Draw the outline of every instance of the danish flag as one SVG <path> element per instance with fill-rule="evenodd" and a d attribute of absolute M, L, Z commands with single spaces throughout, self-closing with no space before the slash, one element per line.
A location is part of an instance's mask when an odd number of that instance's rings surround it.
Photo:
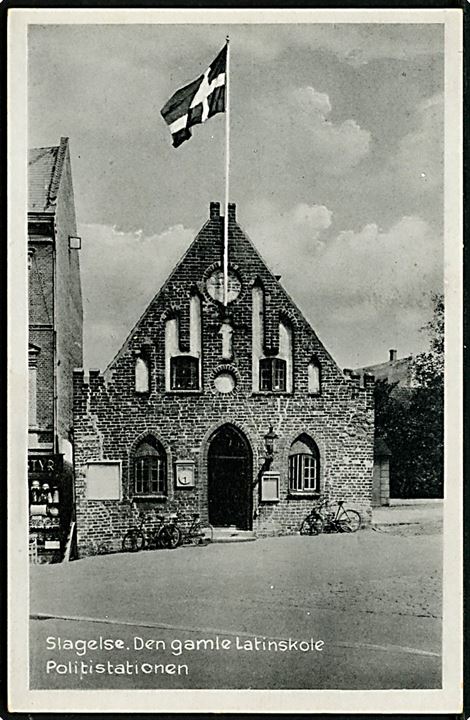
<path fill-rule="evenodd" d="M 174 93 L 161 110 L 161 114 L 168 125 L 173 139 L 173 146 L 177 147 L 190 138 L 191 134 L 190 128 L 194 125 L 203 123 L 209 118 L 218 113 L 225 111 L 225 98 L 227 51 L 227 45 L 225 45 L 210 66 L 202 75 L 192 82 Z"/>

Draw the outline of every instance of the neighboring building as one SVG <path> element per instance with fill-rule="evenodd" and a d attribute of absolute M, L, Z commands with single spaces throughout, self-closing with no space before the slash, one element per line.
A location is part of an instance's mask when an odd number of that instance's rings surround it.
<path fill-rule="evenodd" d="M 410 388 L 413 384 L 412 367 L 413 356 L 408 356 L 404 358 L 397 358 L 397 350 L 392 348 L 389 352 L 389 361 L 382 363 L 363 367 L 355 370 L 354 372 L 362 376 L 364 373 L 373 375 L 376 381 L 380 381 L 384 380 L 390 384 L 396 383 L 399 388 Z"/>
<path fill-rule="evenodd" d="M 376 382 L 385 382 L 394 386 L 392 393 L 394 397 L 406 406 L 410 398 L 410 390 L 413 386 L 413 375 L 412 368 L 413 356 L 408 356 L 404 358 L 397 358 L 397 349 L 390 349 L 388 362 L 358 368 L 354 372 L 362 378 L 366 374 L 371 374 Z M 390 459 L 392 454 L 384 438 L 385 430 L 376 423 L 375 428 L 376 436 L 374 446 L 374 465 L 372 495 L 372 506 L 390 505 Z"/>
<path fill-rule="evenodd" d="M 29 188 L 28 213 L 29 339 L 29 414 L 28 475 L 30 499 L 30 530 L 43 560 L 55 560 L 61 558 L 73 511 L 72 453 L 73 399 L 73 368 L 82 364 L 82 304 L 77 234 L 68 139 L 61 138 L 59 146 L 36 148 L 29 150 L 28 184 Z"/>
<path fill-rule="evenodd" d="M 221 269 L 223 221 L 218 203 L 210 203 L 210 217 L 103 375 L 99 370 L 75 371 L 74 406 L 77 538 L 79 554 L 98 552 L 100 545 L 118 549 L 131 521 L 131 500 L 143 510 L 177 508 L 186 523 L 192 512 L 201 512 L 203 524 L 218 527 L 232 526 L 257 535 L 296 533 L 318 493 L 327 493 L 332 501 L 343 499 L 360 510 L 366 522 L 370 518 L 374 436 L 373 379 L 355 377 L 341 372 L 312 329 L 237 223 L 234 204 L 229 205 L 229 277 L 227 309 L 222 304 L 223 274 Z"/>

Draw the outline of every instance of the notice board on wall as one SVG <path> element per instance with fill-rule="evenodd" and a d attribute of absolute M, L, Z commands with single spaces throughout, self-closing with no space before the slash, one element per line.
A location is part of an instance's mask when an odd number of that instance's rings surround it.
<path fill-rule="evenodd" d="M 121 500 L 121 463 L 116 461 L 108 462 L 90 462 L 87 466 L 87 484 L 87 500 Z"/>

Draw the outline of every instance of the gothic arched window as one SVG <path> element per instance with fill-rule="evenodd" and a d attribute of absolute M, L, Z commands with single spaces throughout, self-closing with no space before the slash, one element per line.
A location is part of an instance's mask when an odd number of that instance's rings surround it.
<path fill-rule="evenodd" d="M 319 492 L 320 488 L 320 466 L 318 449 L 314 441 L 308 435 L 303 433 L 292 443 L 289 453 L 289 490 L 296 493 L 302 492 L 315 493 Z"/>
<path fill-rule="evenodd" d="M 167 462 L 165 450 L 159 442 L 154 438 L 149 436 L 139 444 L 134 453 L 134 495 L 165 495 L 167 492 Z"/>

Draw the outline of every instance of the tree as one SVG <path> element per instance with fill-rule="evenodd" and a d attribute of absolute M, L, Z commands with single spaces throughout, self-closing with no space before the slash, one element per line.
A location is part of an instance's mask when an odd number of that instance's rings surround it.
<path fill-rule="evenodd" d="M 413 364 L 412 369 L 414 384 L 418 387 L 424 388 L 437 387 L 443 388 L 444 380 L 444 300 L 443 295 L 433 295 L 433 301 L 434 309 L 432 319 L 421 329 L 428 333 L 429 337 L 429 351 L 418 354 L 415 358 Z"/>
<path fill-rule="evenodd" d="M 444 450 L 443 435 L 444 405 L 444 303 L 442 295 L 435 295 L 433 299 L 434 309 L 432 318 L 423 329 L 427 331 L 430 337 L 429 350 L 414 357 L 411 368 L 412 380 L 411 387 L 406 388 L 383 381 L 377 381 L 375 390 L 376 410 L 376 434 L 384 438 L 392 453 L 390 468 L 391 497 L 443 497 L 443 454 Z"/>

